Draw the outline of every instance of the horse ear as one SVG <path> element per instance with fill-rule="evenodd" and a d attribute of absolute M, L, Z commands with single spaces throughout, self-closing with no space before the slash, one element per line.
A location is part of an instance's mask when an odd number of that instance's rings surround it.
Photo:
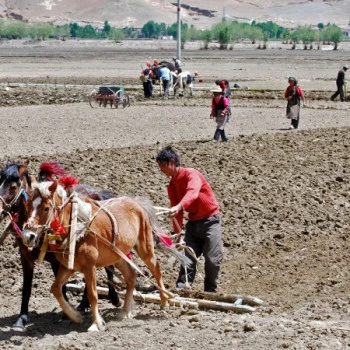
<path fill-rule="evenodd" d="M 49 190 L 52 195 L 57 189 L 58 184 L 58 180 L 56 178 L 53 183 L 49 186 Z"/>
<path fill-rule="evenodd" d="M 24 177 L 22 176 L 26 175 L 28 168 L 28 164 L 23 164 L 25 165 L 20 165 L 18 169 L 18 174 L 19 172 L 20 177 Z"/>

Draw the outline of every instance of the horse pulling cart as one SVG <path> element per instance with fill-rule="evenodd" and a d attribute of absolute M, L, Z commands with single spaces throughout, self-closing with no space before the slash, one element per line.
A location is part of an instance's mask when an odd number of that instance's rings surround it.
<path fill-rule="evenodd" d="M 112 109 L 113 107 L 118 108 L 120 105 L 123 108 L 130 106 L 130 101 L 129 97 L 125 92 L 123 86 L 111 86 L 103 85 L 98 88 L 93 90 L 90 94 L 89 99 L 89 103 L 92 108 L 99 107 L 105 107 L 109 104 Z"/>

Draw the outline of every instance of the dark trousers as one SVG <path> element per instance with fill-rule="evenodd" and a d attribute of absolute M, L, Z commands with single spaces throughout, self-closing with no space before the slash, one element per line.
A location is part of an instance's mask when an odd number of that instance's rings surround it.
<path fill-rule="evenodd" d="M 291 125 L 295 128 L 293 129 L 298 129 L 299 125 L 299 118 L 295 119 L 291 119 Z"/>
<path fill-rule="evenodd" d="M 164 96 L 168 96 L 169 94 L 170 85 L 170 81 L 168 80 L 163 80 L 162 82 L 163 86 Z"/>
<path fill-rule="evenodd" d="M 227 135 L 226 137 L 225 131 L 224 129 L 220 130 L 222 129 L 216 129 L 214 136 L 214 140 L 219 141 L 220 137 L 223 142 L 227 142 L 228 140 Z"/>
<path fill-rule="evenodd" d="M 340 99 L 343 103 L 344 99 L 344 91 L 343 84 L 338 84 L 337 82 L 337 90 L 331 97 L 332 102 L 338 95 L 340 95 Z"/>
<path fill-rule="evenodd" d="M 205 270 L 204 291 L 209 292 L 215 292 L 216 290 L 220 267 L 221 262 L 223 258 L 223 251 L 222 232 L 221 219 L 220 215 L 215 215 L 208 218 L 196 221 L 188 221 L 185 227 L 185 239 L 186 245 L 192 248 L 197 257 L 203 255 L 205 259 Z M 187 268 L 188 283 L 192 284 L 195 278 L 197 267 L 197 263 L 186 251 L 186 255 L 192 260 L 192 265 Z M 177 282 L 186 283 L 186 278 L 185 269 L 181 266 Z"/>
<path fill-rule="evenodd" d="M 149 98 L 152 97 L 153 90 L 153 86 L 151 81 L 145 81 L 147 82 L 143 82 L 144 96 L 145 98 Z"/>

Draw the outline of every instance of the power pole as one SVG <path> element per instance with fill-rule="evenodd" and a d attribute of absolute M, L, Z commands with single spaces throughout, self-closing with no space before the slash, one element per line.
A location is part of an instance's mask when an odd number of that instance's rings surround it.
<path fill-rule="evenodd" d="M 181 20 L 180 11 L 181 9 L 180 4 L 180 0 L 177 0 L 177 59 L 181 60 Z"/>

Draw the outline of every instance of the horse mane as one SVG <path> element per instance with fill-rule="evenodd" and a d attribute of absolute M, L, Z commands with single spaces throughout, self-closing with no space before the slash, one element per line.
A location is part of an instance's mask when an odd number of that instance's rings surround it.
<path fill-rule="evenodd" d="M 5 165 L 7 166 L 1 171 L 0 179 L 0 183 L 2 183 L 5 181 L 12 181 L 16 182 L 19 181 L 19 177 L 20 178 L 18 170 L 19 166 L 17 163 L 9 162 Z"/>
<path fill-rule="evenodd" d="M 19 169 L 25 165 L 9 161 L 6 165 L 6 167 L 1 171 L 0 178 L 0 184 L 4 183 L 5 181 L 10 182 L 17 182 L 20 180 L 20 176 Z M 26 178 L 28 185 L 31 186 L 31 178 L 28 171 L 27 170 L 23 173 Z"/>
<path fill-rule="evenodd" d="M 33 185 L 33 190 L 37 190 L 39 193 L 41 197 L 46 198 L 50 197 L 51 195 L 49 188 L 53 183 L 52 181 L 45 181 L 43 182 L 34 182 Z M 67 194 L 64 188 L 60 185 L 58 185 L 56 191 L 56 192 L 60 198 L 61 196 L 62 200 L 63 200 L 67 198 Z"/>
<path fill-rule="evenodd" d="M 78 193 L 79 196 L 87 197 L 91 199 L 101 201 L 99 200 L 104 200 L 109 199 L 114 197 L 113 194 L 107 191 L 102 191 L 100 192 L 91 186 L 87 184 L 78 184 L 74 186 L 74 190 Z"/>

